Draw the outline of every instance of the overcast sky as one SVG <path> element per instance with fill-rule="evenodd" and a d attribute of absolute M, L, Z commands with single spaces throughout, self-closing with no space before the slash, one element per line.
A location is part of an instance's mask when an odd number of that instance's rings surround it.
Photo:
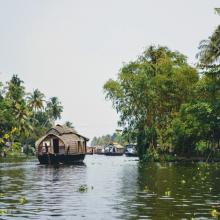
<path fill-rule="evenodd" d="M 219 23 L 220 17 L 214 13 L 214 7 L 220 7 L 220 0 L 0 0 L 0 81 L 6 82 L 16 73 L 25 82 L 26 88 L 30 92 L 37 88 L 43 92 L 47 97 L 57 96 L 61 101 L 64 107 L 62 122 L 68 120 L 73 122 L 77 131 L 90 138 L 114 132 L 117 127 L 117 115 L 110 102 L 105 101 L 102 86 L 110 78 L 116 78 L 117 74 L 123 63 L 134 59 L 148 46 L 152 44 L 169 46 L 172 50 L 177 50 L 189 57 L 189 63 L 196 63 L 195 56 L 199 42 L 208 37 Z"/>

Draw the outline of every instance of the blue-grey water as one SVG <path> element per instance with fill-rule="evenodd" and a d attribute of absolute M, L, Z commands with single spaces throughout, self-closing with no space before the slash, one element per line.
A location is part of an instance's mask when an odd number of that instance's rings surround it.
<path fill-rule="evenodd" d="M 124 156 L 113 157 L 109 157 L 101 155 L 87 155 L 83 165 L 58 166 L 51 166 L 39 165 L 37 160 L 18 163 L 0 163 L 0 219 L 92 219 L 96 220 L 101 219 L 105 220 L 112 219 L 212 219 L 216 218 L 220 209 L 220 163 L 209 164 L 203 163 L 149 163 L 142 166 L 136 158 L 128 158 Z"/>

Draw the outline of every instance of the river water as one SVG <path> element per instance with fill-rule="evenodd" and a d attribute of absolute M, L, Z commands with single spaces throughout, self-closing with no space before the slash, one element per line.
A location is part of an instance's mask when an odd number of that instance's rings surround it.
<path fill-rule="evenodd" d="M 37 160 L 19 163 L 0 163 L 0 219 L 78 219 L 92 219 L 96 220 L 101 219 L 105 220 L 112 219 L 212 219 L 213 210 L 220 211 L 220 163 L 209 164 L 203 163 L 150 163 L 142 165 L 134 158 L 127 158 L 123 156 L 114 157 L 98 155 L 87 155 L 84 164 L 80 165 L 58 166 L 51 166 L 39 165 Z"/>

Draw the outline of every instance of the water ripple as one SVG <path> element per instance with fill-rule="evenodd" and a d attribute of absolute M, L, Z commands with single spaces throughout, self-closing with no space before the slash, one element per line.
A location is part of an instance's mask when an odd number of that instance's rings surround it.
<path fill-rule="evenodd" d="M 215 177 L 220 176 L 220 165 L 216 164 L 204 165 L 203 163 L 195 164 L 155 163 L 149 163 L 144 166 L 139 166 L 139 162 L 133 158 L 119 157 L 109 157 L 95 155 L 91 156 L 87 156 L 84 164 L 80 165 L 60 166 L 49 166 L 39 165 L 36 160 L 28 162 L 16 163 L 8 163 L 0 164 L 0 209 L 5 211 L 4 215 L 0 216 L 0 219 L 70 219 L 151 219 L 211 219 L 211 210 L 215 209 L 220 212 L 220 201 L 219 197 L 220 193 L 220 179 Z M 79 190 L 82 185 L 87 187 L 85 192 Z"/>

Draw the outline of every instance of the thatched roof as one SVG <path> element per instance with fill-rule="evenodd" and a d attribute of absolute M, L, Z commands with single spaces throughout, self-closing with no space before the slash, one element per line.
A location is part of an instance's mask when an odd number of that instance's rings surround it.
<path fill-rule="evenodd" d="M 79 134 L 78 134 L 76 130 L 65 125 L 63 125 L 57 124 L 57 125 L 53 127 L 47 131 L 47 135 L 50 134 L 54 134 L 54 131 L 56 131 L 57 135 L 61 136 L 69 134 L 74 134 L 87 140 L 88 141 L 89 139 Z"/>
<path fill-rule="evenodd" d="M 36 141 L 35 145 L 36 147 L 47 137 L 51 135 L 53 135 L 62 140 L 66 146 L 71 145 L 72 145 L 75 140 L 78 139 L 82 138 L 88 141 L 89 139 L 79 134 L 72 128 L 70 128 L 65 125 L 60 125 L 58 124 L 47 131 L 46 135 L 45 135 Z"/>
<path fill-rule="evenodd" d="M 36 141 L 35 143 L 35 147 L 38 147 L 43 140 L 48 136 L 46 135 L 43 136 Z"/>
<path fill-rule="evenodd" d="M 122 149 L 125 148 L 121 145 L 115 142 L 111 143 L 105 146 L 106 147 L 112 146 L 118 149 Z"/>
<path fill-rule="evenodd" d="M 47 134 L 49 134 L 51 130 L 55 130 L 57 131 L 59 135 L 68 134 L 72 133 L 77 134 L 76 130 L 65 125 L 63 125 L 57 124 L 57 125 L 53 127 L 47 131 Z"/>
<path fill-rule="evenodd" d="M 105 146 L 97 145 L 92 148 L 95 148 L 96 150 L 100 149 L 100 150 L 105 148 L 103 147 Z"/>

